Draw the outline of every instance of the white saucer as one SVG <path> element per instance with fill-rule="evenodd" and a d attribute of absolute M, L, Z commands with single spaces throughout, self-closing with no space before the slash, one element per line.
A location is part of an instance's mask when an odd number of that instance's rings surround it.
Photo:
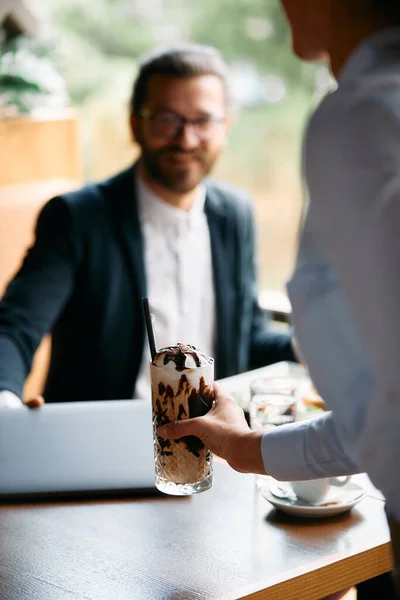
<path fill-rule="evenodd" d="M 335 488 L 335 497 L 330 499 L 329 495 L 323 505 L 315 505 L 309 504 L 297 498 L 293 491 L 285 484 L 274 481 L 261 489 L 261 495 L 276 508 L 288 514 L 304 517 L 313 518 L 321 518 L 339 515 L 348 511 L 363 499 L 365 495 L 365 491 L 358 485 L 350 481 L 341 489 Z"/>

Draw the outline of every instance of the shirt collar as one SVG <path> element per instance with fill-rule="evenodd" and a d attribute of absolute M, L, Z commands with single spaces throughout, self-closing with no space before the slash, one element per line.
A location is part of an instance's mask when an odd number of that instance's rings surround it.
<path fill-rule="evenodd" d="M 360 44 L 351 55 L 344 68 L 338 80 L 339 85 L 353 82 L 366 73 L 372 70 L 382 64 L 387 64 L 392 56 L 398 62 L 400 54 L 400 27 L 394 27 L 379 31 Z"/>
<path fill-rule="evenodd" d="M 204 213 L 204 208 L 206 196 L 206 189 L 203 184 L 199 185 L 194 203 L 189 212 L 167 203 L 151 190 L 138 173 L 136 176 L 136 185 L 138 197 L 138 203 L 140 219 L 162 225 L 171 224 L 179 227 L 185 225 L 192 226 L 198 221 L 200 216 Z"/>

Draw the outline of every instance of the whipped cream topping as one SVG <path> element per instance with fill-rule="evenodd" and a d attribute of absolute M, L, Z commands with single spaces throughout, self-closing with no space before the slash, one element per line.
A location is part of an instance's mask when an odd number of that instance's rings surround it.
<path fill-rule="evenodd" d="M 153 361 L 153 364 L 159 367 L 169 370 L 183 371 L 186 369 L 193 369 L 205 367 L 213 364 L 214 359 L 209 357 L 202 351 L 192 346 L 179 343 L 176 345 L 164 348 L 158 351 Z"/>

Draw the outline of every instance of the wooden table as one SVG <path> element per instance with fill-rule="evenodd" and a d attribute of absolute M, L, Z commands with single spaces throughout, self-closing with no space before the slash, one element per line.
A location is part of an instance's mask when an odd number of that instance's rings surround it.
<path fill-rule="evenodd" d="M 223 463 L 216 463 L 214 488 L 207 492 L 191 498 L 156 497 L 0 506 L 0 599 L 5 600 L 209 600 L 253 599 L 313 600 L 387 571 L 391 568 L 389 537 L 384 515 L 384 502 L 377 497 L 367 497 L 347 515 L 319 521 L 294 518 L 280 514 L 256 492 L 254 475 L 238 475 Z"/>

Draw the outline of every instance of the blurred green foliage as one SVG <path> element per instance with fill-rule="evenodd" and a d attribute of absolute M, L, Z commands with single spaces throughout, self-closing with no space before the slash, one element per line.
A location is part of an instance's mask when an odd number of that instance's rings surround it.
<path fill-rule="evenodd" d="M 28 114 L 35 108 L 45 105 L 56 98 L 60 103 L 65 103 L 66 99 L 65 83 L 58 72 L 55 59 L 56 53 L 53 45 L 39 40 L 30 38 L 24 35 L 20 35 L 7 42 L 0 43 L 0 115 Z"/>
<path fill-rule="evenodd" d="M 228 62 L 245 61 L 253 63 L 261 74 L 275 73 L 281 75 L 290 89 L 296 88 L 313 89 L 315 82 L 315 68 L 302 64 L 294 59 L 291 52 L 289 34 L 278 0 L 202 0 L 198 2 L 183 0 L 84 0 L 47 0 L 47 11 L 56 30 L 63 33 L 63 40 L 67 47 L 68 63 L 76 67 L 68 69 L 69 89 L 73 101 L 81 102 L 105 82 L 101 73 L 93 73 L 91 66 L 103 59 L 103 75 L 109 74 L 108 68 L 104 64 L 104 58 L 110 64 L 116 59 L 126 59 L 133 67 L 141 54 L 159 44 L 187 40 L 214 45 L 220 50 Z M 81 68 L 85 73 L 85 77 L 80 76 L 76 60 L 81 60 Z"/>
<path fill-rule="evenodd" d="M 192 36 L 197 41 L 214 45 L 218 47 L 228 61 L 243 59 L 251 60 L 259 69 L 261 73 L 279 73 L 291 87 L 304 87 L 309 89 L 314 86 L 314 77 L 315 69 L 294 60 L 291 50 L 290 34 L 278 0 L 206 0 L 196 4 L 197 8 L 193 12 L 193 21 Z"/>

